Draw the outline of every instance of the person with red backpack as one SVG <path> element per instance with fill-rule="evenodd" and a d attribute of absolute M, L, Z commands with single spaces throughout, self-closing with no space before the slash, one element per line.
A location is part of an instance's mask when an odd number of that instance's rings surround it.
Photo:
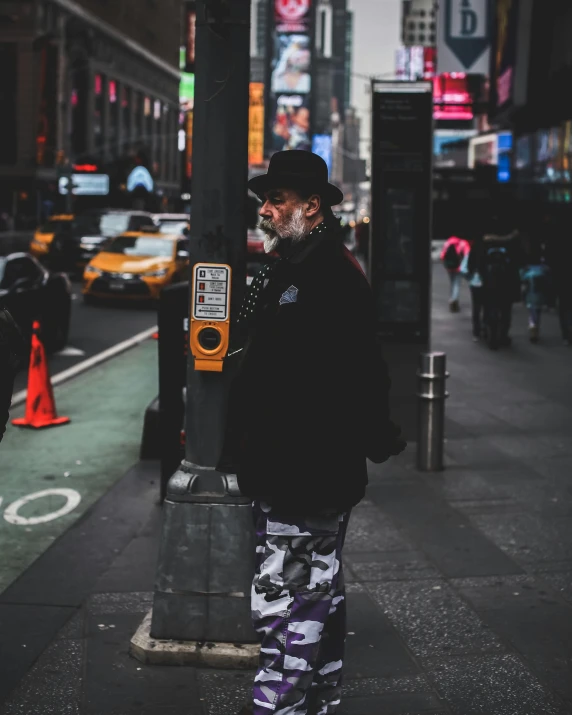
<path fill-rule="evenodd" d="M 444 244 L 440 258 L 449 275 L 450 283 L 449 307 L 451 312 L 459 312 L 460 309 L 459 298 L 461 275 L 460 269 L 464 256 L 470 252 L 470 245 L 467 240 L 454 236 L 450 236 Z"/>

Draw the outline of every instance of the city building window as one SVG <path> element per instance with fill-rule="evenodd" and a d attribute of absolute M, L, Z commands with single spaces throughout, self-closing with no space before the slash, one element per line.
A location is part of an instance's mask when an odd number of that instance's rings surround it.
<path fill-rule="evenodd" d="M 116 144 L 118 133 L 118 108 L 117 85 L 117 81 L 109 79 L 108 82 L 109 117 L 109 122 L 108 137 L 110 153 L 113 158 L 116 154 Z"/>
<path fill-rule="evenodd" d="M 83 58 L 71 66 L 71 95 L 70 99 L 71 109 L 71 147 L 73 159 L 87 151 L 87 119 L 89 84 L 89 76 Z"/>
<path fill-rule="evenodd" d="M 100 74 L 96 74 L 94 78 L 94 141 L 96 149 L 100 150 L 103 146 L 103 76 Z M 99 155 L 98 158 L 102 158 Z"/>
<path fill-rule="evenodd" d="M 121 118 L 123 145 L 123 152 L 126 153 L 131 143 L 131 105 L 129 101 L 130 90 L 125 85 L 121 85 L 121 96 L 120 108 L 121 112 Z"/>
<path fill-rule="evenodd" d="M 57 138 L 56 135 L 56 106 L 53 99 L 57 92 L 57 49 L 46 43 L 40 50 L 40 70 L 39 109 L 36 139 L 36 162 L 38 166 L 54 166 Z M 18 126 L 14 125 L 13 132 L 2 133 L 2 144 L 6 146 L 7 153 L 13 153 L 15 162 L 16 147 L 15 140 Z M 14 45 L 15 55 L 13 64 L 2 63 L 1 81 L 5 82 L 5 73 L 9 82 L 12 75 L 10 69 L 16 70 L 17 45 Z M 11 103 L 2 90 L 2 113 L 7 110 L 9 118 L 13 112 L 7 107 L 13 108 L 17 106 L 15 100 Z M 14 145 L 11 149 L 12 137 L 14 138 Z"/>
<path fill-rule="evenodd" d="M 146 147 L 150 148 L 152 143 L 153 128 L 152 125 L 152 106 L 151 99 L 145 95 L 143 104 L 144 124 L 144 129 L 142 138 L 146 146 Z"/>
<path fill-rule="evenodd" d="M 162 129 L 160 120 L 161 118 L 161 103 L 158 99 L 153 102 L 153 117 L 152 140 L 152 144 L 153 148 L 152 152 L 153 172 L 155 176 L 160 177 L 162 173 L 162 137 L 161 133 Z"/>
<path fill-rule="evenodd" d="M 141 96 L 139 92 L 133 91 L 131 99 L 132 105 L 132 109 L 134 120 L 134 141 L 140 141 L 143 133 L 143 124 L 142 109 Z"/>
<path fill-rule="evenodd" d="M 162 152 L 163 168 L 163 177 L 166 181 L 170 179 L 171 167 L 171 157 L 172 153 L 171 149 L 174 138 L 170 133 L 171 125 L 170 127 L 171 117 L 168 104 L 163 104 L 163 111 L 162 134 L 162 144 L 163 148 Z"/>

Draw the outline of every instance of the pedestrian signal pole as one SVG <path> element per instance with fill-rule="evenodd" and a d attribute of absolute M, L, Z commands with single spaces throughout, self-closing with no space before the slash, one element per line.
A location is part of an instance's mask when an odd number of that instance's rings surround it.
<path fill-rule="evenodd" d="M 250 15 L 250 0 L 198 0 L 196 30 L 196 74 L 193 155 L 193 205 L 190 242 L 190 333 L 185 426 L 186 449 L 184 461 L 169 482 L 164 507 L 164 522 L 154 597 L 150 635 L 154 639 L 201 642 L 250 643 L 257 641 L 250 620 L 249 596 L 253 570 L 254 546 L 250 502 L 239 494 L 235 476 L 222 474 L 215 469 L 222 447 L 226 403 L 230 376 L 226 360 L 231 319 L 239 312 L 246 284 L 246 261 Z"/>

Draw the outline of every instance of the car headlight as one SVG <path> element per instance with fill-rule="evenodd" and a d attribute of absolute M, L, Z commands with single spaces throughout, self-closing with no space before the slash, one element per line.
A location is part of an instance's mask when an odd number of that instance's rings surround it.
<path fill-rule="evenodd" d="M 102 271 L 94 266 L 88 265 L 85 269 L 85 273 L 88 274 L 100 276 L 102 275 Z"/>
<path fill-rule="evenodd" d="M 143 275 L 146 277 L 163 277 L 167 275 L 170 269 L 166 268 L 162 268 L 164 269 L 160 269 L 153 271 L 145 272 Z"/>

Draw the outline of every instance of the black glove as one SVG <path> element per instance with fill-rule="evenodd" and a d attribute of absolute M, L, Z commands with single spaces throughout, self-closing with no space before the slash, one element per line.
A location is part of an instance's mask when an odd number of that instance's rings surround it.
<path fill-rule="evenodd" d="M 378 464 L 385 462 L 392 456 L 396 456 L 405 450 L 407 443 L 401 436 L 401 429 L 395 424 L 390 422 L 386 429 L 384 439 L 380 440 L 378 444 L 369 448 L 366 456 L 372 462 Z"/>

